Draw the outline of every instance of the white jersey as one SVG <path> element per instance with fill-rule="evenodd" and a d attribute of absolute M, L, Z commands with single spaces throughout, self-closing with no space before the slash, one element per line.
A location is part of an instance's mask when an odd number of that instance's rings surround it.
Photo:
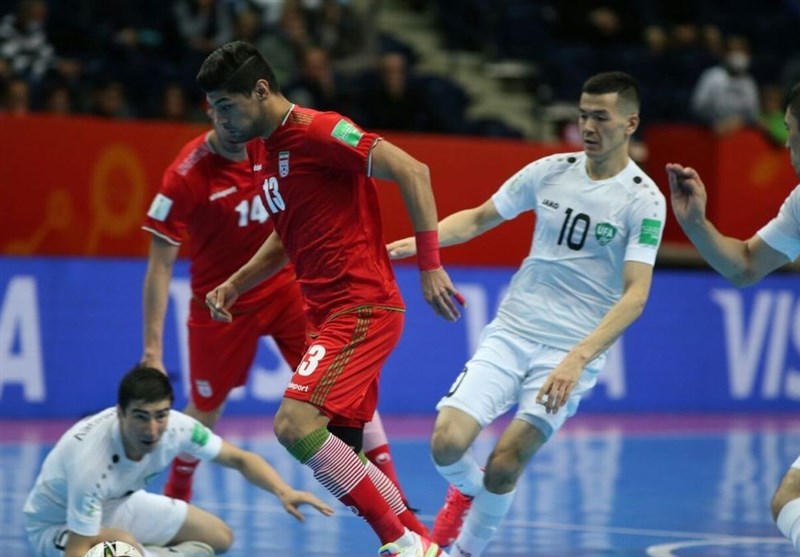
<path fill-rule="evenodd" d="M 146 455 L 139 461 L 131 461 L 126 456 L 122 442 L 116 408 L 112 407 L 78 422 L 63 435 L 46 458 L 35 484 L 28 496 L 23 510 L 28 522 L 64 524 L 72 531 L 85 536 L 97 535 L 100 531 L 103 513 L 108 512 L 128 496 L 141 489 L 168 467 L 176 456 L 185 452 L 203 460 L 213 459 L 221 451 L 222 439 L 193 418 L 174 410 L 170 411 L 167 428 L 154 451 Z"/>
<path fill-rule="evenodd" d="M 785 255 L 793 262 L 800 254 L 800 184 L 787 197 L 781 207 L 777 216 L 759 230 L 758 234 L 769 246 Z"/>
<path fill-rule="evenodd" d="M 501 326 L 538 343 L 568 350 L 590 333 L 621 296 L 623 287 L 623 267 L 625 261 L 635 261 L 653 265 L 661 239 L 665 217 L 665 198 L 653 181 L 632 161 L 618 174 L 610 179 L 592 180 L 586 172 L 586 154 L 581 152 L 552 155 L 529 164 L 505 182 L 491 199 L 503 219 L 512 219 L 525 210 L 535 210 L 536 222 L 531 250 L 512 279 L 509 291 L 501 304 L 495 321 Z"/>

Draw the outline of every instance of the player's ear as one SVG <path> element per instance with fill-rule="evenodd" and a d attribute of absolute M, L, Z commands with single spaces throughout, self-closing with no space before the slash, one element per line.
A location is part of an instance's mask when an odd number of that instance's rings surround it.
<path fill-rule="evenodd" d="M 628 136 L 632 136 L 638 128 L 640 123 L 640 118 L 638 113 L 631 113 L 627 118 L 626 129 L 626 133 Z"/>
<path fill-rule="evenodd" d="M 270 93 L 269 88 L 269 83 L 265 80 L 259 80 L 256 84 L 255 88 L 257 99 L 261 101 L 267 99 Z"/>

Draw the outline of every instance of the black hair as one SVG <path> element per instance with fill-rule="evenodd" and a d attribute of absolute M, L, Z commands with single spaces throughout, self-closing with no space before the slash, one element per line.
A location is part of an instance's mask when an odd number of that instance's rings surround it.
<path fill-rule="evenodd" d="M 630 103 L 634 107 L 635 111 L 639 110 L 641 102 L 640 95 L 640 90 L 638 84 L 634 78 L 626 73 L 618 71 L 610 71 L 597 74 L 589 78 L 583 85 L 582 92 L 587 94 L 598 95 L 613 93 L 617 93 L 620 100 Z"/>
<path fill-rule="evenodd" d="M 146 366 L 140 364 L 131 369 L 121 380 L 118 391 L 117 403 L 124 413 L 131 401 L 142 401 L 148 403 L 158 402 L 169 399 L 171 405 L 174 401 L 174 394 L 172 386 L 166 374 L 155 368 Z"/>
<path fill-rule="evenodd" d="M 222 91 L 247 95 L 253 91 L 257 82 L 262 79 L 267 80 L 271 92 L 280 93 L 280 86 L 273 69 L 258 49 L 252 45 L 243 41 L 235 41 L 220 46 L 208 55 L 202 64 L 196 78 L 198 85 L 207 93 L 215 91 Z"/>
<path fill-rule="evenodd" d="M 789 110 L 796 120 L 800 123 L 800 82 L 796 83 L 790 91 L 787 96 L 786 105 Z"/>

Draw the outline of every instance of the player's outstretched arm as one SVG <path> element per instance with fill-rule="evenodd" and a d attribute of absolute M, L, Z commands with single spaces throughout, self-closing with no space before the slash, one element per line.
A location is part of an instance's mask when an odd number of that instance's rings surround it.
<path fill-rule="evenodd" d="M 206 304 L 210 311 L 213 319 L 218 321 L 231 322 L 233 317 L 229 311 L 239 296 L 278 271 L 286 265 L 288 261 L 283 245 L 276 233 L 272 232 L 256 253 L 239 269 L 224 282 L 206 295 Z"/>
<path fill-rule="evenodd" d="M 766 274 L 789 262 L 785 255 L 769 246 L 756 234 L 746 241 L 724 235 L 706 217 L 707 194 L 706 189 L 698 173 L 692 168 L 671 163 L 666 166 L 670 187 L 672 210 L 681 227 L 700 254 L 717 272 L 739 287 L 755 283 Z"/>
<path fill-rule="evenodd" d="M 169 286 L 173 272 L 173 266 L 178 254 L 179 246 L 172 244 L 153 234 L 150 244 L 147 269 L 144 281 L 142 302 L 143 308 L 143 351 L 141 363 L 165 372 L 163 361 L 163 329 L 169 294 Z"/>
<path fill-rule="evenodd" d="M 299 507 L 306 504 L 312 506 L 322 514 L 328 516 L 333 514 L 334 510 L 310 492 L 295 490 L 285 482 L 274 468 L 262 458 L 256 454 L 239 448 L 223 440 L 221 450 L 213 462 L 238 470 L 249 482 L 277 496 L 287 512 L 302 522 L 305 518 Z"/>
<path fill-rule="evenodd" d="M 490 199 L 481 205 L 454 213 L 440 221 L 438 225 L 439 241 L 441 246 L 448 246 L 463 243 L 493 228 L 505 220 L 497 212 L 494 202 Z M 391 259 L 400 259 L 416 255 L 416 242 L 414 237 L 409 237 L 389 243 L 387 247 Z"/>

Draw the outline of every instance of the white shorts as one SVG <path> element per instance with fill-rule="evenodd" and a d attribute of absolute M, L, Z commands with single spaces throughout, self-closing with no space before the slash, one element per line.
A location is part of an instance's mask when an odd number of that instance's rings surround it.
<path fill-rule="evenodd" d="M 127 498 L 103 505 L 103 518 L 101 523 L 103 527 L 124 530 L 133 535 L 141 545 L 165 546 L 175 537 L 185 521 L 188 509 L 186 502 L 142 490 L 138 490 Z M 65 524 L 38 523 L 29 521 L 25 524 L 29 541 L 36 557 L 63 557 L 63 549 L 66 545 L 68 529 Z"/>
<path fill-rule="evenodd" d="M 566 420 L 576 412 L 582 396 L 596 384 L 597 377 L 605 362 L 605 355 L 600 356 L 587 366 L 564 407 L 554 414 L 548 414 L 543 405 L 536 403 L 536 396 L 549 374 L 566 356 L 567 351 L 528 340 L 493 324 L 488 324 L 482 333 L 479 348 L 456 379 L 449 391 L 437 404 L 437 410 L 446 407 L 456 408 L 470 415 L 484 427 L 508 411 L 513 405 L 519 404 L 515 418 L 526 421 L 541 431 L 548 438 L 563 425 Z"/>

